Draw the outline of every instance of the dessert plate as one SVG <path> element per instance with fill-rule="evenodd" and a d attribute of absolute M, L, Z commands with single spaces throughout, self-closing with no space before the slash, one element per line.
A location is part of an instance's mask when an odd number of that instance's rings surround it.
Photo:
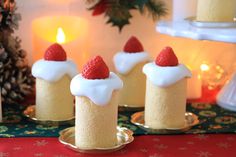
<path fill-rule="evenodd" d="M 235 20 L 231 22 L 206 22 L 198 21 L 197 22 L 196 17 L 191 17 L 184 19 L 190 22 L 189 23 L 193 26 L 203 28 L 235 28 L 236 26 L 236 22 Z"/>
<path fill-rule="evenodd" d="M 36 122 L 36 123 L 44 125 L 53 126 L 63 125 L 70 124 L 74 125 L 75 117 L 72 117 L 68 119 L 62 121 L 52 120 L 41 120 L 36 118 L 35 115 L 35 105 L 30 105 L 32 106 L 28 106 L 23 112 L 23 115 L 28 118 L 32 121 Z"/>
<path fill-rule="evenodd" d="M 59 137 L 59 141 L 63 144 L 68 148 L 73 150 L 77 152 L 88 153 L 107 153 L 116 151 L 122 149 L 126 145 L 130 143 L 134 140 L 133 133 L 132 131 L 124 127 L 117 127 L 117 136 L 118 142 L 115 146 L 107 148 L 95 148 L 91 149 L 81 148 L 75 146 L 75 127 L 71 127 L 61 131 Z"/>
<path fill-rule="evenodd" d="M 131 123 L 132 123 L 148 131 L 151 131 L 163 133 L 170 133 L 183 132 L 188 130 L 192 127 L 199 124 L 198 116 L 190 112 L 186 112 L 185 115 L 185 126 L 181 128 L 173 128 L 157 129 L 153 129 L 148 126 L 145 125 L 144 118 L 144 112 L 138 112 L 134 113 L 131 117 Z"/>

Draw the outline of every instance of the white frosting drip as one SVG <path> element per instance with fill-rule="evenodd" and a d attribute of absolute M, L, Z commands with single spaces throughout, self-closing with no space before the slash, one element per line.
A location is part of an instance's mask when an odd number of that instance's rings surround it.
<path fill-rule="evenodd" d="M 122 74 L 126 74 L 130 71 L 131 71 L 134 66 L 141 62 L 149 61 L 149 56 L 147 52 L 130 53 L 120 52 L 116 54 L 113 59 L 116 70 L 118 72 Z"/>
<path fill-rule="evenodd" d="M 111 72 L 110 73 L 109 78 L 105 79 L 93 79 L 95 80 L 83 78 L 81 74 L 80 74 L 76 76 L 72 79 L 70 87 L 71 91 L 72 94 L 76 96 L 83 96 L 88 97 L 91 101 L 97 105 L 102 106 L 104 106 L 108 104 L 112 96 L 113 89 L 114 90 L 120 89 L 123 87 L 123 83 L 122 81 L 115 73 Z"/>
<path fill-rule="evenodd" d="M 147 64 L 143 67 L 143 71 L 146 75 L 149 80 L 154 84 L 161 87 L 166 87 L 171 85 L 184 78 L 185 77 L 190 77 L 192 76 L 191 72 L 185 65 L 181 64 L 180 64 L 177 66 L 165 66 L 167 67 L 157 65 L 153 62 Z"/>
<path fill-rule="evenodd" d="M 49 61 L 41 59 L 34 63 L 32 69 L 32 74 L 34 77 L 39 78 L 46 80 L 50 82 L 56 82 L 66 74 L 67 74 L 72 78 L 77 74 L 78 74 L 77 66 L 76 65 L 72 60 L 62 61 Z"/>

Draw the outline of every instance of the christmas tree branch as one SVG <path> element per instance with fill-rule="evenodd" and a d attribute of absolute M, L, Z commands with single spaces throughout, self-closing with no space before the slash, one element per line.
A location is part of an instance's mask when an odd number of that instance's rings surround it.
<path fill-rule="evenodd" d="M 132 18 L 131 11 L 132 10 L 138 10 L 142 15 L 146 13 L 152 16 L 153 20 L 157 20 L 160 17 L 166 15 L 167 11 L 166 7 L 164 2 L 160 0 L 88 0 L 86 1 L 88 4 L 92 4 L 89 10 L 93 10 L 92 11 L 93 16 L 104 14 L 108 19 L 107 23 L 111 23 L 113 25 L 111 26 L 116 26 L 121 30 L 126 25 L 130 24 L 129 20 Z"/>

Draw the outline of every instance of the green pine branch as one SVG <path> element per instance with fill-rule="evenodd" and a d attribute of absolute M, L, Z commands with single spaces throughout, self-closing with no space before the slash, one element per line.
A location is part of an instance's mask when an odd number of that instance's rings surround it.
<path fill-rule="evenodd" d="M 148 14 L 152 16 L 153 20 L 156 20 L 162 16 L 166 15 L 167 13 L 167 8 L 165 7 L 165 3 L 162 1 L 152 0 L 148 0 L 145 4 L 144 6 L 147 10 Z"/>
<path fill-rule="evenodd" d="M 130 24 L 130 19 L 132 18 L 131 11 L 131 10 L 135 10 L 139 11 L 141 15 L 143 15 L 147 14 L 147 15 L 152 17 L 153 20 L 156 20 L 162 16 L 166 15 L 167 13 L 167 9 L 165 4 L 164 1 L 160 0 L 104 0 L 102 1 L 107 3 L 106 4 L 107 9 L 105 10 L 104 14 L 108 19 L 106 23 L 110 24 L 119 28 L 120 32 L 124 26 Z M 92 7 L 88 8 L 91 10 L 94 10 L 97 4 L 98 4 L 103 0 L 88 0 L 86 1 L 88 4 L 92 4 Z"/>
<path fill-rule="evenodd" d="M 109 7 L 104 15 L 108 17 L 107 23 L 111 23 L 113 27 L 114 26 L 118 27 L 120 31 L 121 31 L 124 26 L 130 23 L 129 21 L 132 17 L 131 13 L 130 12 L 130 6 L 128 5 L 121 5 L 123 4 L 119 2 L 119 0 L 117 1 L 114 3 L 113 2 L 110 6 L 110 9 Z"/>

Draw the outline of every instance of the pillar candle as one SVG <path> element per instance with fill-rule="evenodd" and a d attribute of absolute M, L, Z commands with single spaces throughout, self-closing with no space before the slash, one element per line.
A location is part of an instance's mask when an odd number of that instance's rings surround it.
<path fill-rule="evenodd" d="M 196 16 L 197 2 L 197 0 L 173 0 L 173 21 L 182 21 L 186 18 L 193 16 Z"/>
<path fill-rule="evenodd" d="M 56 42 L 60 43 L 66 51 L 67 53 L 68 58 L 70 58 L 74 60 L 78 66 L 79 69 L 81 69 L 82 65 L 86 63 L 86 62 L 90 57 L 88 52 L 88 48 L 90 47 L 88 44 L 88 25 L 87 20 L 79 17 L 73 16 L 45 16 L 47 17 L 43 17 L 35 19 L 32 23 L 32 27 L 33 39 L 32 43 L 33 45 L 33 62 L 34 62 L 39 59 L 42 59 L 44 55 L 45 50 L 52 44 Z M 57 41 L 58 34 L 59 32 L 61 36 L 62 30 L 66 39 L 62 41 Z"/>
<path fill-rule="evenodd" d="M 189 80 L 188 78 L 187 87 L 187 98 L 190 99 L 196 99 L 201 97 L 202 93 L 202 82 L 201 77 L 198 71 L 196 70 L 192 70 L 192 76 Z"/>

